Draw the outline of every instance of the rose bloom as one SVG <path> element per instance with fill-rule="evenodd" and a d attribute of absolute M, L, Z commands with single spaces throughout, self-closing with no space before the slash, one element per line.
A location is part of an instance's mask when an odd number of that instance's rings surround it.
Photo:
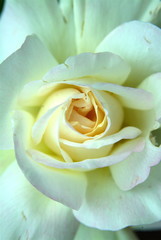
<path fill-rule="evenodd" d="M 1 176 L 0 180 L 1 192 L 0 198 L 1 210 L 1 216 L 0 223 L 3 239 L 17 239 L 26 238 L 36 240 L 67 239 L 71 240 L 88 239 L 136 239 L 127 229 L 116 232 L 104 231 L 99 230 L 109 230 L 116 231 L 125 227 L 135 225 L 149 224 L 161 220 L 161 179 L 160 170 L 161 151 L 159 135 L 161 112 L 161 30 L 150 22 L 159 25 L 161 21 L 160 6 L 160 1 L 107 1 L 103 0 L 73 1 L 22 1 L 8 0 L 5 7 L 0 24 L 0 46 L 1 50 L 0 81 L 0 116 Z M 131 21 L 135 19 L 142 21 Z"/>

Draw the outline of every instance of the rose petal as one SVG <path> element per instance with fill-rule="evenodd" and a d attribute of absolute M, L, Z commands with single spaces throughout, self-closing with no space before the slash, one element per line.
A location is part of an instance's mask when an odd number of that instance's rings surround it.
<path fill-rule="evenodd" d="M 119 162 L 124 160 L 125 159 L 133 152 L 141 152 L 144 146 L 144 142 L 142 138 L 137 138 L 130 141 L 125 142 L 125 143 L 118 146 L 117 147 L 117 148 L 113 150 L 111 154 L 107 156 L 98 158 L 86 159 L 84 161 L 76 162 L 65 162 L 59 161 L 59 159 L 55 157 L 49 156 L 49 155 L 38 150 L 32 149 L 31 148 L 27 150 L 28 154 L 31 155 L 32 159 L 47 166 L 52 167 L 59 169 L 73 169 L 79 172 L 82 171 L 87 171 L 112 165 Z"/>
<path fill-rule="evenodd" d="M 116 94 L 117 97 L 123 106 L 128 108 L 144 110 L 151 109 L 153 106 L 153 97 L 151 93 L 141 89 L 139 89 L 122 86 L 109 83 L 96 83 L 91 85 L 92 88 L 100 90 L 105 91 Z"/>
<path fill-rule="evenodd" d="M 155 147 L 147 138 L 146 143 L 146 144 L 142 152 L 137 153 L 137 152 L 133 153 L 129 156 L 123 161 L 111 166 L 110 167 L 111 172 L 114 179 L 119 188 L 123 190 L 128 190 L 143 182 L 148 178 L 150 171 L 150 167 L 156 165 L 160 162 L 161 158 L 161 148 Z"/>
<path fill-rule="evenodd" d="M 142 132 L 138 129 L 133 127 L 126 127 L 122 129 L 119 132 L 109 136 L 103 137 L 99 139 L 88 140 L 83 143 L 77 143 L 62 139 L 60 140 L 62 148 L 76 161 L 81 161 L 87 159 L 99 158 L 104 157 L 108 155 L 114 143 L 116 143 L 124 139 L 132 139 L 138 137 L 141 133 Z"/>
<path fill-rule="evenodd" d="M 14 130 L 14 140 L 16 156 L 19 165 L 27 178 L 35 187 L 46 195 L 51 198 L 75 209 L 79 208 L 84 197 L 85 192 L 86 188 L 86 178 L 85 174 L 76 172 L 77 173 L 67 170 L 61 170 L 49 167 L 46 167 L 41 164 L 39 164 L 32 160 L 31 156 L 27 152 L 27 148 L 29 147 L 31 135 L 31 128 L 33 121 L 30 115 L 24 112 L 16 112 L 14 120 L 15 125 Z"/>
<path fill-rule="evenodd" d="M 74 211 L 74 215 L 79 221 L 88 226 L 104 230 L 110 230 L 115 231 L 124 227 L 133 225 L 148 224 L 160 220 L 161 212 L 161 177 L 160 173 L 161 163 L 151 170 L 151 173 L 148 179 L 143 183 L 139 185 L 131 190 L 127 191 L 123 191 L 118 188 L 114 181 L 109 173 L 107 168 L 103 169 L 98 169 L 94 171 L 88 173 L 88 182 L 89 184 L 87 190 L 86 197 L 81 207 L 78 211 Z"/>
<path fill-rule="evenodd" d="M 100 44 L 97 48 L 95 52 L 100 52 L 109 51 L 119 55 L 129 63 L 132 69 L 128 79 L 126 82 L 126 86 L 137 86 L 143 79 L 156 72 L 161 71 L 161 64 L 160 66 L 161 58 L 161 54 L 157 54 L 161 52 L 161 29 L 160 29 L 154 25 L 147 23 L 136 21 L 126 23 L 118 27 L 111 32 Z"/>
<path fill-rule="evenodd" d="M 42 44 L 36 36 L 32 36 L 27 38 L 21 49 L 16 52 L 0 65 L 0 74 L 2 81 L 0 81 L 0 100 L 1 104 L 0 113 L 0 145 L 2 149 L 7 149 L 13 147 L 12 133 L 12 129 L 11 120 L 12 110 L 15 106 L 16 99 L 24 84 L 31 81 L 41 78 L 43 74 L 55 64 L 55 60 L 48 51 Z"/>
<path fill-rule="evenodd" d="M 154 109 L 147 110 L 141 111 L 142 110 L 138 110 L 126 108 L 124 110 L 124 122 L 125 126 L 133 126 L 140 129 L 142 132 L 142 136 L 146 136 L 145 137 L 149 136 L 150 132 L 158 126 L 158 125 L 155 120 L 155 113 Z"/>
<path fill-rule="evenodd" d="M 155 23 L 161 22 L 160 19 L 161 15 L 159 10 L 160 8 L 160 2 L 156 0 L 150 1 L 143 0 L 141 1 L 134 0 L 129 2 L 128 0 L 122 0 L 120 3 L 120 0 L 110 1 L 112 0 L 101 0 L 97 1 L 97 0 L 80 1 L 74 0 L 74 15 L 76 31 L 76 39 L 78 52 L 93 52 L 99 43 L 103 40 L 106 35 L 116 27 L 124 22 L 127 22 L 132 20 L 137 19 L 147 22 L 151 22 L 155 21 Z"/>
<path fill-rule="evenodd" d="M 1 204 L 0 213 L 1 217 L 0 220 L 1 238 L 6 240 L 21 239 L 39 239 L 44 240 L 51 239 L 62 240 L 66 239 L 70 240 L 73 239 L 78 227 L 78 223 L 73 216 L 70 209 L 59 203 L 52 200 L 48 198 L 44 195 L 36 190 L 26 179 L 23 175 L 15 161 L 5 172 L 2 176 L 0 180 L 1 191 L 0 198 L 0 206 Z"/>
<path fill-rule="evenodd" d="M 59 118 L 59 114 L 60 110 L 58 108 L 61 106 L 59 105 L 55 107 L 54 108 L 50 108 L 47 112 L 36 121 L 32 128 L 32 139 L 33 139 L 35 144 L 39 144 L 42 140 L 42 139 L 47 127 L 48 127 L 49 122 L 53 116 L 54 115 L 55 117 L 55 114 L 57 119 L 57 114 Z M 57 144 L 56 145 L 57 147 Z"/>
<path fill-rule="evenodd" d="M 91 79 L 91 83 L 95 81 L 96 82 L 100 81 L 111 82 L 116 84 L 120 84 L 124 83 L 128 75 L 129 75 L 130 69 L 129 65 L 121 58 L 118 56 L 108 52 L 103 52 L 105 53 L 83 53 L 79 55 L 71 57 L 70 57 L 66 60 L 64 64 L 59 65 L 55 67 L 44 76 L 43 79 L 45 82 L 49 82 L 65 80 L 70 80 L 72 79 L 74 81 L 82 77 L 88 77 L 90 81 L 90 77 Z"/>
<path fill-rule="evenodd" d="M 80 225 L 77 232 L 75 237 L 74 240 L 80 240 L 84 239 L 93 240 L 117 240 L 137 240 L 137 238 L 134 234 L 130 229 L 124 229 L 116 232 L 108 231 L 101 231 L 97 229 L 92 228 L 88 228 L 88 227 L 81 224 Z"/>
<path fill-rule="evenodd" d="M 158 73 L 154 74 L 145 79 L 139 86 L 139 88 L 143 89 L 147 91 L 151 92 L 154 98 L 155 110 L 156 114 L 156 118 L 158 121 L 161 117 L 161 96 L 160 92 L 161 88 L 161 73 Z"/>
<path fill-rule="evenodd" d="M 58 61 L 64 61 L 68 56 L 76 54 L 76 50 L 74 34 L 74 24 L 73 20 L 72 7 L 68 0 L 67 2 L 70 7 L 70 14 L 66 14 L 64 17 L 57 0 L 49 1 L 36 1 L 32 2 L 27 0 L 23 0 L 19 2 L 15 0 L 7 0 L 5 6 L 4 10 L 0 24 L 0 33 L 1 31 L 0 40 L 0 50 L 1 54 L 0 59 L 2 61 L 21 46 L 27 36 L 32 34 L 36 34 L 48 48 Z"/>
<path fill-rule="evenodd" d="M 14 150 L 0 150 L 0 175 L 3 174 L 7 167 L 12 163 L 15 158 Z"/>

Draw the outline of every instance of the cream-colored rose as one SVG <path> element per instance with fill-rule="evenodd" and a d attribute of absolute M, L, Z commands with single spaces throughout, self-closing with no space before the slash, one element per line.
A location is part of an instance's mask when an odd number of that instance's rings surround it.
<path fill-rule="evenodd" d="M 67 216 L 76 224 L 71 213 L 70 206 L 74 215 L 81 223 L 94 228 L 106 230 L 117 230 L 130 225 L 147 224 L 161 219 L 160 169 L 161 149 L 155 138 L 155 131 L 160 127 L 161 109 L 161 99 L 160 95 L 161 81 L 161 46 L 161 30 L 152 24 L 135 21 L 126 23 L 115 28 L 119 24 L 135 18 L 139 6 L 141 10 L 141 20 L 154 22 L 159 8 L 158 0 L 149 4 L 134 2 L 132 15 L 111 21 L 112 12 L 105 18 L 109 1 L 91 1 L 74 1 L 72 7 L 71 2 L 61 1 L 60 6 L 57 1 L 49 2 L 34 3 L 32 10 L 39 5 L 41 12 L 34 16 L 36 21 L 19 24 L 9 32 L 7 39 L 0 39 L 3 48 L 1 59 L 4 60 L 11 52 L 15 52 L 0 65 L 1 84 L 0 95 L 1 112 L 0 127 L 0 145 L 2 149 L 14 149 L 19 166 L 30 183 L 44 195 L 34 190 L 18 172 L 17 167 L 15 163 L 4 172 L 5 167 L 10 163 L 4 164 L 1 185 L 5 190 L 0 202 L 8 211 L 13 203 L 13 208 L 19 204 L 17 222 L 13 223 L 10 233 L 14 232 L 19 222 L 23 219 L 21 231 L 25 233 L 24 237 L 34 236 L 34 230 L 39 239 L 41 235 L 31 224 L 28 218 L 32 220 L 36 226 L 42 226 L 41 234 L 54 223 L 54 231 L 51 226 L 49 237 L 61 232 L 60 224 L 50 221 L 52 215 L 62 216 L 63 222 L 68 229 Z M 24 6 L 18 3 L 19 7 L 15 9 L 11 1 L 5 11 L 10 12 L 12 17 L 21 16 L 23 20 L 28 17 L 28 13 L 23 15 L 27 6 L 31 6 L 29 1 L 23 1 Z M 31 212 L 35 212 L 45 204 L 47 224 L 37 224 Z M 34 25 L 38 36 L 31 36 L 27 38 L 21 48 L 16 50 L 28 34 L 34 33 Z M 10 32 L 19 40 L 11 44 Z M 73 229 L 71 228 L 66 239 L 73 239 Z M 9 185 L 12 190 L 10 194 L 11 201 L 7 200 Z M 2 159 L 9 159 L 11 151 L 7 156 L 1 152 Z M 2 24 L 0 30 L 3 34 L 6 30 L 5 24 Z M 44 31 L 44 15 L 48 23 Z M 20 205 L 18 200 L 23 194 L 23 200 Z M 15 239 L 23 236 L 16 232 Z M 112 5 L 114 10 L 118 6 L 116 2 Z M 111 26 L 106 23 L 105 19 L 111 22 Z M 57 34 L 52 33 L 58 28 Z M 124 4 L 119 7 L 124 10 Z M 49 12 L 54 16 L 54 22 Z M 61 234 L 62 240 L 66 234 Z M 6 228 L 7 224 L 0 223 Z M 6 18 L 7 14 L 3 18 L 4 23 Z M 51 215 L 49 210 L 51 206 Z"/>
<path fill-rule="evenodd" d="M 142 89 L 143 85 L 134 88 L 126 86 L 126 82 L 131 72 L 131 66 L 117 55 L 109 52 L 103 52 L 101 53 L 85 53 L 68 58 L 64 63 L 56 66 L 43 76 L 41 80 L 32 81 L 25 85 L 22 89 L 17 100 L 17 110 L 14 114 L 14 141 L 17 160 L 25 175 L 34 186 L 47 196 L 68 206 L 76 210 L 73 214 L 81 221 L 90 226 L 105 229 L 110 229 L 115 230 L 125 226 L 125 222 L 117 223 L 114 213 L 120 212 L 121 206 L 117 206 L 118 202 L 111 202 L 113 210 L 113 216 L 114 220 L 110 222 L 102 221 L 99 216 L 95 217 L 96 220 L 90 219 L 90 215 L 100 211 L 98 205 L 91 213 L 89 209 L 88 216 L 85 217 L 87 196 L 92 196 L 90 192 L 96 196 L 90 199 L 90 206 L 95 203 L 95 199 L 100 199 L 100 206 L 105 201 L 110 201 L 114 198 L 118 199 L 117 194 L 121 194 L 121 198 L 129 199 L 129 194 L 135 186 L 145 181 L 149 175 L 150 166 L 155 165 L 159 162 L 160 148 L 155 147 L 150 141 L 149 136 L 151 130 L 157 128 L 160 124 L 156 122 L 154 96 L 148 91 Z M 107 194 L 113 195 L 113 197 L 107 195 L 103 196 L 102 192 L 107 183 L 108 189 Z M 104 210 L 101 206 L 100 212 L 102 215 Z M 135 225 L 135 220 L 130 222 Z M 142 25 L 142 23 L 132 23 L 135 24 Z M 126 201 L 119 204 L 125 204 Z"/>

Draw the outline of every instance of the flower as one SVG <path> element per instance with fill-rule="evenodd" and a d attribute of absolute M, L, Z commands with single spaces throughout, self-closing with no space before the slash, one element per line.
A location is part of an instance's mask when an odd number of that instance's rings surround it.
<path fill-rule="evenodd" d="M 40 191 L 46 196 L 71 208 L 76 219 L 85 225 L 103 230 L 118 230 L 130 225 L 145 224 L 160 220 L 161 216 L 160 194 L 160 160 L 161 148 L 156 145 L 153 130 L 158 131 L 160 124 L 160 96 L 159 92 L 161 81 L 160 51 L 161 47 L 161 30 L 153 24 L 136 21 L 133 21 L 117 26 L 126 20 L 133 20 L 139 4 L 135 0 L 132 14 L 124 19 L 115 21 L 110 25 L 96 28 L 98 33 L 93 39 L 94 33 L 91 26 L 93 18 L 100 25 L 105 22 L 105 14 L 101 18 L 102 11 L 107 12 L 109 1 L 102 1 L 103 5 L 96 1 L 87 1 L 90 7 L 86 9 L 85 22 L 83 12 L 84 2 L 74 2 L 74 11 L 70 0 L 68 4 L 54 2 L 41 2 L 40 7 L 45 13 L 36 15 L 40 23 L 40 27 L 35 20 L 33 25 L 28 21 L 24 21 L 26 15 L 22 18 L 25 25 L 22 32 L 18 30 L 18 39 L 12 45 L 5 43 L 3 48 L 2 59 L 15 50 L 28 34 L 33 33 L 36 25 L 35 32 L 39 37 L 33 36 L 27 37 L 22 47 L 1 63 L 0 71 L 3 81 L 1 81 L 1 134 L 2 138 L 1 145 L 2 149 L 12 149 L 14 138 L 14 147 L 18 163 L 28 180 Z M 144 16 L 139 19 L 158 23 L 156 17 L 159 12 L 158 1 L 154 1 L 147 6 L 146 0 L 143 4 Z M 24 2 L 17 5 L 16 11 L 12 2 L 5 9 L 0 30 L 4 31 L 6 12 L 14 9 L 17 16 L 25 13 L 24 5 L 30 7 L 30 2 Z M 2 176 L 2 185 L 4 189 L 7 177 L 11 183 L 12 170 L 14 180 L 18 171 L 15 164 L 7 169 Z M 36 192 L 40 196 L 40 207 L 43 201 L 56 205 L 52 209 L 70 209 L 55 202 Z M 43 27 L 42 16 L 47 16 L 49 27 Z M 58 33 L 51 36 L 52 30 L 56 28 L 58 19 L 60 21 Z M 5 193 L 0 199 L 6 207 L 10 201 L 5 202 L 6 198 Z M 51 22 L 50 4 L 56 15 Z M 21 210 L 21 216 L 26 222 L 26 213 Z M 94 18 L 91 14 L 91 9 L 100 18 Z M 36 196 L 29 200 L 30 204 L 37 198 Z M 25 234 L 32 234 L 28 227 Z M 5 41 L 5 37 L 1 39 L 2 46 Z M 28 209 L 25 205 L 18 209 Z M 34 3 L 31 9 L 39 5 Z M 8 152 L 8 158 L 14 152 Z M 73 25 L 75 20 L 75 32 Z M 14 125 L 14 133 L 11 129 Z M 112 7 L 116 7 L 115 3 Z"/>

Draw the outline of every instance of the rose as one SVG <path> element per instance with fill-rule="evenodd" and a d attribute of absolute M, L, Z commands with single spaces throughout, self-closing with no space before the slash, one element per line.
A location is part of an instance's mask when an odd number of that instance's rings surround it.
<path fill-rule="evenodd" d="M 128 194 L 137 185 L 143 182 L 148 178 L 150 166 L 155 165 L 160 161 L 160 148 L 153 146 L 149 139 L 149 135 L 155 126 L 155 111 L 152 99 L 152 94 L 140 88 L 145 82 L 149 81 L 148 79 L 136 88 L 123 86 L 130 72 L 130 66 L 119 57 L 111 53 L 105 52 L 95 54 L 87 53 L 69 58 L 64 64 L 58 65 L 52 69 L 44 76 L 42 80 L 33 81 L 24 86 L 19 96 L 16 107 L 20 110 L 15 112 L 14 122 L 15 126 L 14 137 L 15 149 L 17 160 L 25 175 L 34 186 L 49 197 L 77 210 L 74 214 L 78 220 L 90 226 L 99 228 L 116 230 L 124 227 L 129 224 L 135 224 L 136 218 L 124 220 L 125 211 L 121 214 L 120 206 L 118 207 L 115 202 L 111 203 L 109 194 L 114 194 L 114 198 L 118 199 L 117 195 L 119 194 L 124 198 L 124 202 L 132 202 Z M 112 209 L 113 221 L 105 221 L 104 207 L 101 207 L 101 203 L 108 200 Z M 142 28 L 146 24 L 134 22 L 129 25 L 133 25 L 137 28 Z M 96 204 L 94 200 L 100 201 L 99 210 L 97 206 L 91 211 L 89 207 Z M 96 196 L 88 200 L 87 196 L 89 192 Z M 117 224 L 117 216 L 119 212 L 121 221 Z M 147 216 L 145 215 L 144 223 L 148 223 Z M 102 188 L 110 183 L 106 192 L 104 188 Z M 143 223 L 137 217 L 137 224 Z M 110 216 L 109 210 L 107 210 L 106 217 Z M 143 198 L 148 195 L 143 192 Z M 99 213 L 101 217 L 97 216 L 95 211 Z M 126 28 L 129 24 L 127 24 L 121 27 Z M 93 185 L 95 182 L 95 188 L 93 193 Z M 100 221 L 103 215 L 104 222 Z M 103 189 L 105 196 L 101 195 Z M 137 198 L 137 193 L 134 199 L 134 202 Z M 141 203 L 138 201 L 138 209 Z M 153 157 L 149 159 L 149 154 Z M 116 189 L 116 184 L 120 189 Z M 140 161 L 137 163 L 136 158 Z M 159 29 L 155 28 L 159 33 Z M 90 217 L 94 214 L 94 218 Z"/>
<path fill-rule="evenodd" d="M 160 216 L 160 212 L 157 213 L 159 215 L 155 216 L 150 215 L 151 211 L 147 211 L 147 213 L 144 213 L 144 219 L 139 220 L 139 212 L 135 219 L 135 215 L 134 212 L 127 212 L 123 214 L 120 210 L 122 209 L 114 204 L 111 203 L 113 197 L 117 201 L 118 206 L 121 200 L 119 199 L 124 198 L 120 206 L 125 206 L 126 202 L 130 203 L 130 195 L 135 196 L 133 203 L 137 200 L 138 202 L 136 208 L 141 208 L 142 204 L 142 200 L 138 201 L 138 198 L 144 199 L 150 195 L 146 195 L 147 193 L 147 187 L 144 183 L 143 188 L 144 191 L 141 195 L 140 191 L 141 185 L 133 190 L 126 192 L 121 191 L 117 189 L 111 177 L 107 174 L 106 169 L 102 170 L 97 170 L 93 172 L 87 173 L 79 173 L 78 168 L 76 174 L 72 171 L 60 170 L 52 171 L 50 175 L 50 169 L 38 164 L 31 160 L 29 156 L 33 156 L 34 152 L 30 150 L 31 146 L 27 146 L 26 142 L 24 142 L 25 138 L 25 134 L 26 128 L 30 129 L 30 122 L 31 118 L 27 113 L 22 114 L 21 111 L 22 109 L 26 112 L 29 110 L 23 106 L 19 113 L 16 112 L 15 117 L 15 144 L 16 148 L 15 149 L 17 153 L 17 158 L 19 161 L 19 163 L 25 172 L 25 173 L 30 180 L 36 187 L 42 191 L 47 195 L 51 197 L 58 198 L 57 200 L 61 201 L 65 204 L 69 205 L 70 203 L 74 205 L 70 207 L 76 208 L 79 207 L 80 201 L 81 203 L 82 198 L 79 199 L 79 196 L 88 201 L 86 202 L 83 203 L 81 209 L 75 213 L 79 219 L 84 222 L 88 225 L 95 226 L 99 228 L 109 228 L 116 229 L 124 226 L 127 224 L 138 224 L 143 222 L 146 223 L 151 221 L 158 220 Z M 136 107 L 142 110 L 140 113 L 143 118 L 137 122 L 136 119 L 132 122 L 134 125 L 138 124 L 139 128 L 137 130 L 135 125 L 132 129 L 128 129 L 127 135 L 131 135 L 131 130 L 134 130 L 132 138 L 135 138 L 137 135 L 142 134 L 143 139 L 146 144 L 146 147 L 145 146 L 142 152 L 140 149 L 132 147 L 132 149 L 128 149 L 128 153 L 125 148 L 123 152 L 124 156 L 123 157 L 127 156 L 130 152 L 135 151 L 141 151 L 141 153 L 132 154 L 129 156 L 135 156 L 131 160 L 132 164 L 135 159 L 135 166 L 136 164 L 136 155 L 140 156 L 139 159 L 144 155 L 143 161 L 140 166 L 140 161 L 138 164 L 134 170 L 133 174 L 129 180 L 132 180 L 127 182 L 125 178 L 120 178 L 120 174 L 122 171 L 126 171 L 126 164 L 129 166 L 127 162 L 129 162 L 129 157 L 126 162 L 124 161 L 120 163 L 121 165 L 112 165 L 111 170 L 113 176 L 116 182 L 122 186 L 119 186 L 125 189 L 130 188 L 144 180 L 148 177 L 148 172 L 149 168 L 152 164 L 156 164 L 159 159 L 157 155 L 160 153 L 160 149 L 153 146 L 147 138 L 149 134 L 153 128 L 154 119 L 153 118 L 154 114 L 155 113 L 145 109 L 146 108 L 151 109 L 157 112 L 157 119 L 158 117 L 158 105 L 155 110 L 153 106 L 151 106 L 151 100 L 147 102 L 147 96 L 151 95 L 145 91 L 137 89 L 136 90 L 132 88 L 128 88 L 124 86 L 122 87 L 117 84 L 109 84 L 109 82 L 102 84 L 100 78 L 100 74 L 102 78 L 103 68 L 99 73 L 96 68 L 96 73 L 95 79 L 96 77 L 96 83 L 88 82 L 89 78 L 85 79 L 83 75 L 83 80 L 72 82 L 66 81 L 68 82 L 64 84 L 70 83 L 72 85 L 72 89 L 78 88 L 78 87 L 82 89 L 82 84 L 85 84 L 84 88 L 90 88 L 94 89 L 97 94 L 100 93 L 99 96 L 101 100 L 105 98 L 105 95 L 109 94 L 103 94 L 104 89 L 108 92 L 111 91 L 114 95 L 115 102 L 120 102 L 123 104 L 131 104 Z M 130 46 L 128 52 L 124 52 L 124 49 L 122 49 L 120 43 L 117 45 L 114 40 L 117 39 L 117 33 L 120 36 L 119 30 L 128 31 L 131 25 L 136 31 L 138 30 L 147 30 L 153 31 L 154 29 L 154 34 L 160 35 L 160 31 L 156 28 L 152 26 L 147 24 L 137 23 L 131 23 L 123 27 L 116 29 L 114 33 L 108 36 L 105 40 L 108 44 L 103 43 L 98 47 L 98 51 L 104 51 L 113 49 L 110 51 L 115 52 L 119 51 L 119 55 L 123 56 L 130 65 L 132 70 L 129 78 L 127 83 L 126 81 L 127 86 L 129 86 L 129 81 L 132 86 L 136 82 L 132 81 L 136 75 L 139 79 L 141 81 L 148 76 L 155 72 L 160 71 L 160 66 L 156 64 L 159 60 L 159 56 L 154 52 L 159 49 L 159 45 L 157 45 L 153 41 L 152 48 L 148 45 L 151 55 L 151 59 L 145 62 L 143 66 L 143 71 L 141 71 L 139 64 L 143 62 L 146 47 L 145 42 L 142 47 L 142 51 L 140 55 L 142 59 L 139 59 L 139 55 L 137 54 L 138 65 L 135 61 L 135 56 L 133 51 L 129 51 L 131 50 Z M 7 64 L 11 65 L 11 62 L 15 63 L 16 53 L 20 62 L 23 55 L 23 59 L 24 69 L 20 69 L 23 71 L 23 74 L 18 73 L 18 76 L 16 76 L 14 83 L 20 79 L 21 79 L 21 85 L 19 81 L 17 87 L 16 85 L 16 90 L 22 94 L 24 98 L 29 96 L 29 94 L 25 95 L 25 91 L 31 91 L 33 86 L 38 91 L 37 85 L 34 82 L 24 87 L 26 80 L 35 80 L 42 76 L 51 66 L 53 64 L 51 56 L 47 54 L 39 42 L 35 39 L 30 38 L 32 39 L 28 40 L 19 52 L 15 53 L 10 60 L 10 62 L 5 62 L 2 66 L 2 70 L 4 68 L 8 69 Z M 126 76 L 128 72 L 128 64 L 115 55 L 107 53 L 106 56 L 108 55 L 107 59 L 108 64 L 112 58 L 116 60 L 111 61 L 112 67 L 116 67 L 118 63 L 119 77 L 121 73 L 123 75 L 122 80 L 126 80 Z M 41 52 L 42 60 L 40 57 L 40 67 L 44 61 L 45 65 L 39 74 L 35 77 L 35 73 L 38 74 L 38 68 L 33 65 L 35 56 L 38 57 L 38 53 L 41 48 Z M 103 214 L 104 209 L 103 206 L 105 206 L 107 199 L 108 199 L 110 207 L 112 207 L 114 217 L 113 222 L 109 223 L 107 221 L 107 217 L 109 218 L 108 208 L 104 215 Z M 58 76 L 65 73 L 65 81 L 67 78 L 67 74 L 71 74 L 71 69 L 62 69 L 61 66 L 59 66 L 56 68 Z M 107 113 L 107 109 L 106 112 L 101 105 L 100 101 L 98 101 L 96 96 L 93 96 L 93 101 L 105 117 Z M 93 58 L 97 58 L 99 56 L 105 56 L 103 54 L 89 55 L 91 54 L 85 54 L 73 58 L 74 63 L 76 59 L 80 59 L 82 56 L 88 58 L 87 56 L 93 56 Z M 157 207 L 156 213 L 158 211 L 159 207 L 157 204 L 157 199 L 156 194 L 152 194 L 150 200 L 153 201 L 155 208 Z M 111 68 L 109 72 L 109 78 L 116 81 L 118 78 L 115 72 L 114 73 Z M 27 65 L 24 60 L 25 52 L 27 52 L 27 55 L 32 61 L 27 70 Z M 50 73 L 49 77 L 45 77 L 45 81 L 47 81 L 46 86 L 50 86 L 49 82 L 53 81 L 53 73 Z M 146 160 L 149 158 L 149 153 L 151 150 L 156 152 L 154 152 L 155 159 L 151 159 L 156 162 Z M 96 210 L 100 214 L 105 218 L 105 223 L 102 222 L 99 215 L 95 221 L 92 216 L 96 217 Z M 86 193 L 86 199 L 83 193 L 86 182 L 86 178 L 88 173 L 88 186 Z M 115 217 L 119 211 L 121 214 L 120 220 L 125 220 L 120 223 L 117 222 Z M 148 78 L 140 87 L 145 88 L 144 85 L 147 81 L 150 87 L 152 77 Z M 139 41 L 139 37 L 143 40 L 143 33 L 138 35 L 135 42 Z M 88 214 L 86 218 L 82 219 L 82 214 L 84 214 L 86 210 L 91 211 L 86 213 Z M 51 185 L 51 180 L 55 178 L 57 182 L 55 183 L 54 188 Z M 90 204 L 90 210 L 87 204 L 91 197 L 90 195 L 94 196 Z M 126 120 L 131 121 L 130 116 L 126 112 Z M 152 36 L 149 40 L 146 36 L 145 41 L 150 44 Z M 66 190 L 65 186 L 68 186 L 68 191 L 73 194 L 68 194 Z M 117 154 L 118 148 L 116 150 L 116 154 L 120 159 L 121 153 Z M 73 77 L 78 79 L 78 74 L 74 71 L 75 76 Z M 16 94 L 20 100 L 24 100 L 23 97 L 19 97 L 19 94 Z M 136 178 L 136 172 L 141 177 L 140 179 Z M 135 102 L 133 96 L 138 96 L 134 98 L 139 100 L 138 102 Z M 136 111 L 132 110 L 131 112 L 133 117 Z M 98 208 L 98 202 L 102 204 L 102 207 Z M 31 75 L 25 79 L 25 74 L 29 74 Z M 79 164 L 72 164 L 80 167 L 83 163 Z M 146 157 L 145 149 L 147 148 L 148 153 Z M 98 67 L 100 61 L 98 61 L 95 67 Z M 48 109 L 51 106 L 47 106 L 46 113 L 48 113 Z M 147 126 L 143 126 L 144 122 L 148 123 Z M 95 189 L 91 188 L 96 182 Z M 112 118 L 112 122 L 111 126 L 113 126 L 114 118 Z M 91 101 L 91 96 L 86 99 Z M 92 60 L 92 57 L 90 58 L 89 66 Z M 56 78 L 56 80 L 60 82 L 61 79 Z M 160 99 L 156 98 L 156 104 Z M 120 112 L 122 108 L 117 106 Z M 40 175 L 48 175 L 48 178 Z M 80 187 L 79 191 L 74 187 Z M 125 42 L 127 35 L 125 33 L 125 38 L 124 42 Z M 84 65 L 79 69 L 82 71 Z M 39 134 L 37 130 L 34 135 Z M 111 47 L 108 41 L 110 38 Z M 95 68 L 93 61 L 92 63 L 93 68 Z M 159 75 L 154 75 L 153 78 L 157 77 Z M 40 150 L 44 151 L 41 145 Z M 94 180 L 96 175 L 96 177 L 99 181 Z M 149 182 L 147 181 L 153 181 L 151 180 L 146 181 L 148 186 Z M 147 201 L 146 209 L 149 206 Z M 101 133 L 105 132 L 105 127 Z M 101 142 L 101 147 L 105 143 Z M 114 156 L 114 152 L 112 152 L 112 157 Z M 111 164 L 114 164 L 113 158 Z M 47 184 L 43 183 L 45 178 L 46 183 Z M 109 195 L 109 192 L 112 196 L 112 199 Z M 123 170 L 118 172 L 118 168 L 119 169 Z M 59 73 L 58 69 L 61 69 L 60 73 Z M 23 122 L 27 120 L 27 124 Z M 156 185 L 155 193 L 157 193 Z M 63 196 L 61 194 L 64 189 Z M 34 46 L 33 49 L 31 49 L 31 46 Z M 92 74 L 95 69 L 92 69 Z M 20 139 L 21 135 L 24 138 Z M 68 61 L 66 67 L 68 68 Z M 136 117 L 139 116 L 137 112 Z M 23 153 L 24 150 L 28 152 Z M 112 37 L 116 34 L 115 38 Z M 131 96 L 129 96 L 129 89 L 130 93 Z M 100 65 L 102 67 L 102 61 Z M 32 69 L 32 65 L 35 67 Z M 17 106 L 21 106 L 18 103 Z M 42 122 L 41 124 L 41 130 L 42 128 Z M 20 130 L 22 126 L 22 132 Z M 116 131 L 117 133 L 120 127 Z M 121 145 L 127 145 L 122 143 Z M 60 162 L 56 163 L 60 165 Z M 61 185 L 62 189 L 59 189 Z M 108 185 L 108 191 L 106 190 Z M 148 193 L 151 193 L 150 189 Z M 129 217 L 128 214 L 132 214 Z M 140 143 L 138 140 L 139 145 L 140 147 Z M 31 71 L 29 73 L 28 69 Z M 97 82 L 99 78 L 99 83 Z M 22 91 L 22 86 L 24 88 Z M 118 135 L 116 136 L 118 140 Z M 142 172 L 144 174 L 142 177 Z M 73 179 L 75 181 L 73 184 Z M 108 182 L 107 186 L 105 184 Z M 158 39 L 158 36 L 155 38 Z M 152 40 L 154 41 L 155 37 Z M 37 46 L 37 49 L 34 47 Z M 25 60 L 28 62 L 28 59 Z M 37 62 L 37 59 L 34 61 Z M 113 112 L 116 114 L 116 111 Z M 111 118 L 109 117 L 108 121 Z M 24 123 L 25 129 L 23 126 Z M 31 137 L 31 134 L 28 135 Z M 55 194 L 52 193 L 55 191 Z M 159 82 L 156 84 L 160 84 Z M 106 90 L 106 86 L 108 89 Z M 158 97 L 158 95 L 154 97 Z M 23 155 L 23 159 L 21 158 Z M 74 202 L 72 198 L 74 198 Z M 127 218 L 127 220 L 123 218 Z M 106 77 L 107 79 L 107 72 Z M 140 171 L 139 174 L 138 170 Z M 143 96 L 140 95 L 143 94 Z M 143 120 L 146 119 L 146 121 Z M 72 60 L 67 60 L 70 61 Z M 62 84 L 61 87 L 62 89 Z M 42 95 L 41 98 L 42 100 Z M 46 109 L 46 104 L 45 107 Z M 54 110 L 56 109 L 51 109 Z M 6 121 L 5 124 L 6 126 Z M 138 141 L 134 142 L 135 143 Z M 123 167 L 122 164 L 123 162 Z M 133 209 L 135 208 L 130 208 Z M 25 73 L 24 72 L 25 69 Z M 24 144 L 25 143 L 25 147 Z"/>

